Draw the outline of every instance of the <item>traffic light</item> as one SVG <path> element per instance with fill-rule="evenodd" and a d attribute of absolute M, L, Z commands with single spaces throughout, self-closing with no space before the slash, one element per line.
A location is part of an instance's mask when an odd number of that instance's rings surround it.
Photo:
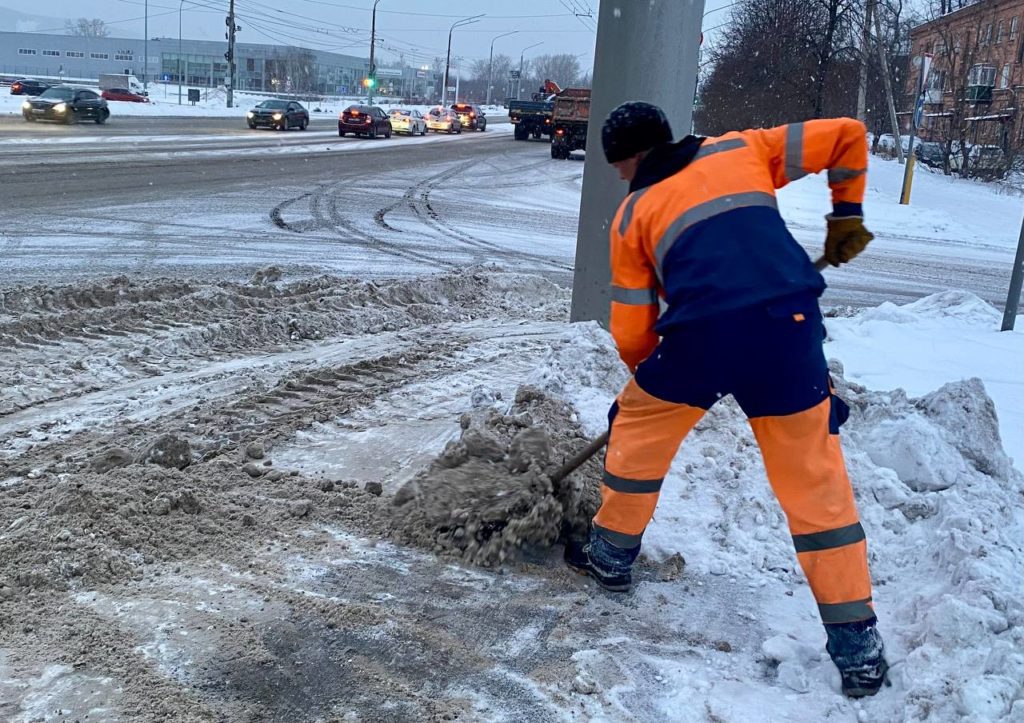
<path fill-rule="evenodd" d="M 364 78 L 362 82 L 363 87 L 367 89 L 375 87 L 375 80 L 372 78 Z"/>

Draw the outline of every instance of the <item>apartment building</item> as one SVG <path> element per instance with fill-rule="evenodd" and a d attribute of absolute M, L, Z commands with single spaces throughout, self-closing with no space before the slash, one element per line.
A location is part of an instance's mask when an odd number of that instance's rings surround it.
<path fill-rule="evenodd" d="M 1024 148 L 1024 124 L 1019 116 L 1024 98 L 1024 0 L 981 0 L 913 28 L 911 32 L 911 57 L 930 54 L 933 59 L 924 94 L 923 114 L 918 131 L 922 139 L 943 142 L 953 140 L 975 145 L 998 145 L 1009 155 Z M 912 63 L 905 90 L 908 98 L 915 98 L 921 70 Z M 908 131 L 911 115 L 908 111 L 903 116 Z"/>

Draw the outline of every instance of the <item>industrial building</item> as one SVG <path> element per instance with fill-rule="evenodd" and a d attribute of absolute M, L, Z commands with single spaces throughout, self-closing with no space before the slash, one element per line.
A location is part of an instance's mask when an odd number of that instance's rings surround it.
<path fill-rule="evenodd" d="M 64 78 L 80 80 L 97 79 L 101 73 L 133 74 L 148 84 L 171 84 L 214 88 L 226 85 L 228 78 L 225 42 L 167 38 L 151 38 L 148 43 L 148 59 L 144 58 L 146 42 L 138 38 L 88 37 L 71 35 L 18 32 L 0 32 L 0 74 L 7 76 Z M 235 46 L 236 70 L 235 89 L 273 93 L 357 94 L 368 71 L 368 58 L 291 46 L 237 42 Z M 408 97 L 432 97 L 436 91 L 435 72 L 424 68 L 378 68 L 378 94 Z"/>

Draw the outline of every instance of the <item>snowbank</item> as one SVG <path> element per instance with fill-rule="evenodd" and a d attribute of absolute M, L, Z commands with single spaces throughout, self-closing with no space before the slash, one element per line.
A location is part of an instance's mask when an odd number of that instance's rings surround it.
<path fill-rule="evenodd" d="M 730 397 L 710 411 L 684 444 L 666 480 L 655 519 L 645 536 L 645 554 L 659 560 L 681 553 L 694 573 L 698 597 L 676 602 L 680 628 L 707 615 L 711 631 L 727 615 L 736 629 L 749 628 L 762 642 L 744 653 L 734 650 L 729 665 L 716 660 L 664 661 L 653 650 L 642 658 L 664 678 L 665 696 L 654 704 L 672 720 L 688 719 L 682 712 L 702 710 L 728 720 L 765 720 L 765 704 L 779 720 L 838 720 L 1007 721 L 1024 718 L 1024 602 L 1021 595 L 1020 559 L 1024 551 L 1024 476 L 1009 463 L 999 436 L 1019 447 L 1024 431 L 1019 412 L 1024 381 L 1012 361 L 1024 358 L 1024 332 L 998 333 L 991 307 L 968 293 L 934 294 L 903 307 L 887 304 L 850 318 L 828 319 L 830 356 L 838 391 L 851 405 L 853 414 L 842 430 L 847 460 L 869 545 L 876 604 L 892 670 L 893 687 L 860 704 L 841 700 L 837 675 L 823 648 L 824 639 L 811 594 L 796 564 L 785 520 L 768 486 L 756 444 L 742 414 Z M 538 384 L 572 399 L 592 434 L 604 429 L 606 409 L 625 377 L 608 336 L 594 325 L 577 325 L 537 374 Z M 589 671 L 600 671 L 613 651 L 596 647 L 585 651 Z"/>
<path fill-rule="evenodd" d="M 152 85 L 148 103 L 108 101 L 112 116 L 150 117 L 155 116 L 216 117 L 241 117 L 253 106 L 260 102 L 274 98 L 256 93 L 238 92 L 234 94 L 234 107 L 228 108 L 226 104 L 226 94 L 222 91 L 202 91 L 201 100 L 194 106 L 188 102 L 187 88 L 183 89 L 182 102 L 178 102 L 177 86 Z M 365 103 L 365 98 L 327 97 L 320 100 L 311 100 L 295 98 L 315 116 L 334 116 L 353 103 Z M 28 97 L 19 95 L 10 95 L 6 89 L 0 88 L 0 115 L 21 115 L 21 105 Z M 408 105 L 376 97 L 374 104 L 388 110 L 392 108 L 413 108 L 425 113 L 434 105 Z M 504 116 L 508 112 L 500 106 L 483 106 L 489 116 Z"/>
<path fill-rule="evenodd" d="M 1016 247 L 1024 208 L 1019 197 L 999 194 L 997 185 L 949 177 L 916 166 L 910 205 L 899 205 L 904 165 L 871 156 L 864 205 L 866 224 L 876 235 L 868 253 L 888 252 L 905 256 L 911 260 L 920 255 L 993 260 L 1010 264 Z M 830 195 L 825 174 L 808 176 L 781 189 L 778 194 L 780 210 L 797 239 L 819 249 L 823 240 L 824 216 L 831 211 Z"/>

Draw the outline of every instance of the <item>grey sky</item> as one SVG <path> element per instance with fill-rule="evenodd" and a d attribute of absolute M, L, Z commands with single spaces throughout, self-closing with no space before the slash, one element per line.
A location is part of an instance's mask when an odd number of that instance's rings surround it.
<path fill-rule="evenodd" d="M 379 0 L 377 11 L 377 33 L 385 45 L 384 62 L 396 62 L 401 52 L 408 64 L 429 64 L 432 57 L 445 55 L 450 25 L 460 18 L 485 13 L 484 19 L 454 31 L 452 53 L 470 59 L 487 58 L 492 39 L 505 32 L 517 31 L 494 42 L 495 51 L 517 58 L 526 46 L 542 43 L 526 51 L 526 57 L 538 54 L 567 53 L 578 55 L 583 68 L 592 66 L 599 0 L 477 0 L 471 3 L 456 3 L 437 0 Z M 364 56 L 368 53 L 372 0 L 235 0 L 242 30 L 239 41 L 291 44 Z M 98 17 L 107 22 L 113 36 L 142 37 L 146 0 L 0 0 L 0 5 L 27 14 L 54 17 Z M 149 37 L 178 37 L 179 6 L 184 37 L 211 40 L 223 38 L 227 0 L 148 0 Z M 711 28 L 727 20 L 729 0 L 707 0 L 705 28 Z"/>

